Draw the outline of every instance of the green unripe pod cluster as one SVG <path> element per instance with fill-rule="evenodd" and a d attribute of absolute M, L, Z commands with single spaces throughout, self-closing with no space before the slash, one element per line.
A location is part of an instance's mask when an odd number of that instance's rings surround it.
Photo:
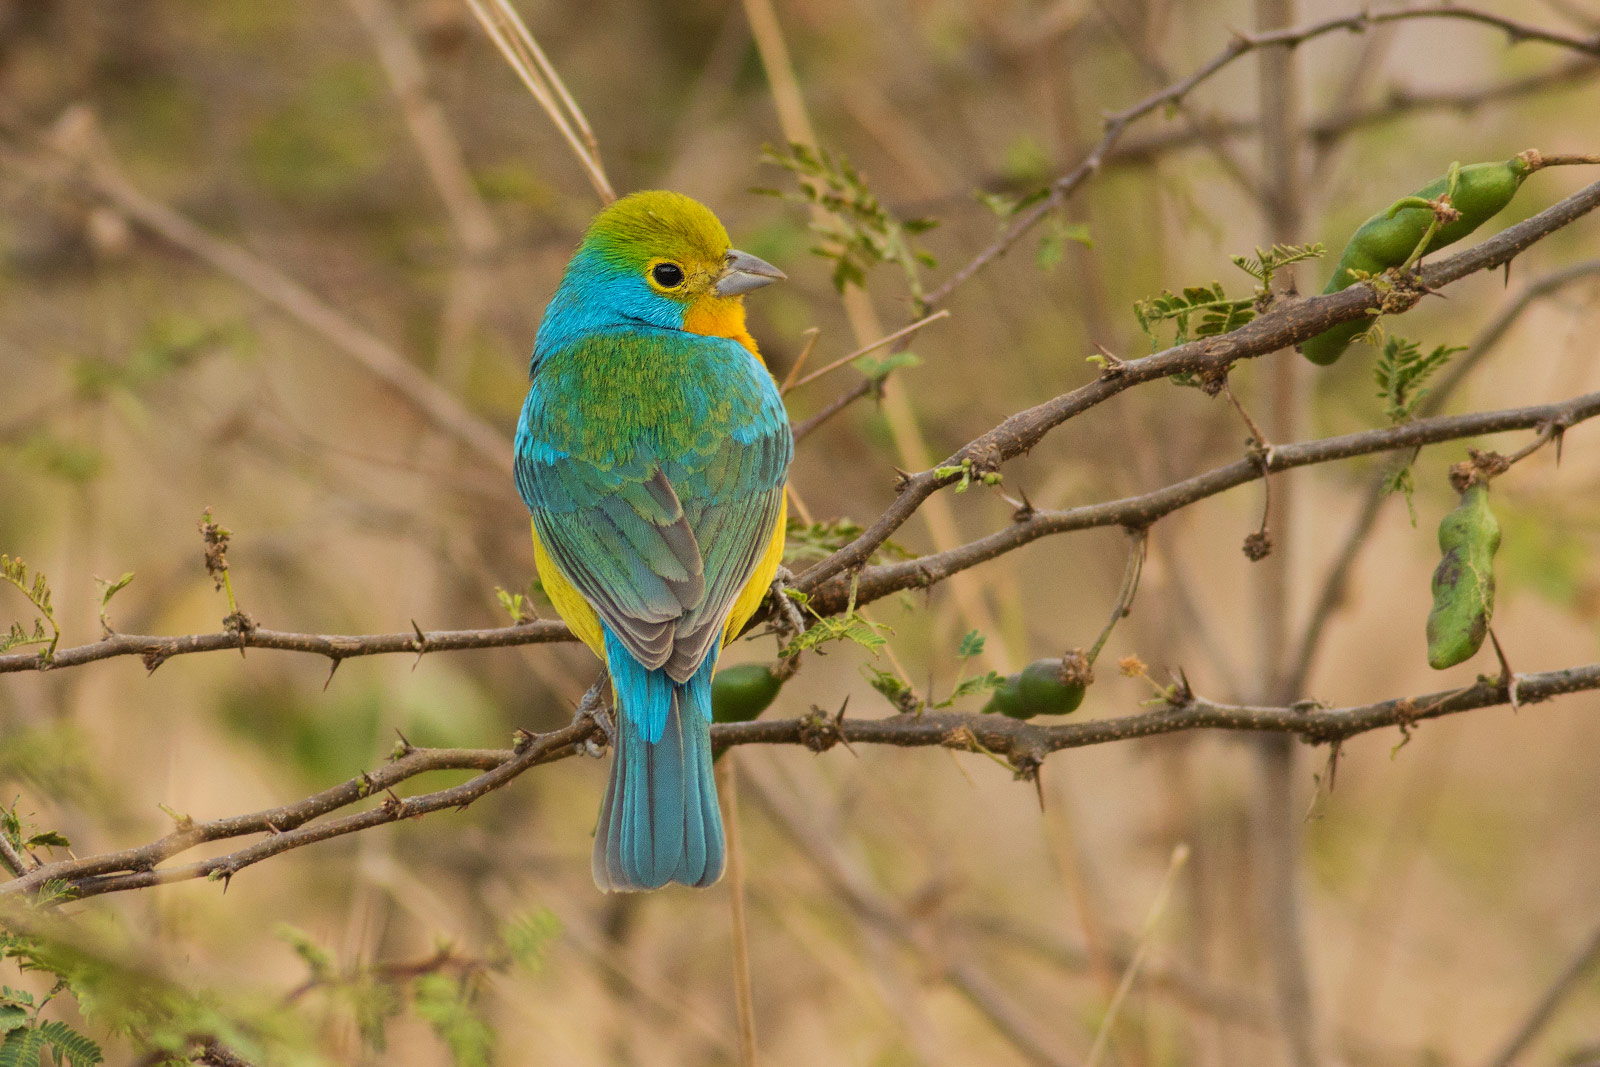
<path fill-rule="evenodd" d="M 1477 479 L 1462 492 L 1459 505 L 1442 520 L 1437 534 L 1442 558 L 1432 577 L 1433 607 L 1427 620 L 1428 661 L 1434 669 L 1444 669 L 1460 663 L 1477 653 L 1485 638 L 1493 611 L 1495 585 L 1492 564 L 1501 539 L 1500 527 L 1488 503 L 1488 484 Z"/>
<path fill-rule="evenodd" d="M 1391 208 L 1368 219 L 1350 239 L 1323 294 L 1342 291 L 1359 280 L 1356 271 L 1375 276 L 1388 269 L 1402 266 L 1412 256 L 1435 220 L 1434 210 L 1417 201 L 1435 201 L 1450 192 L 1450 175 L 1426 185 Z M 1506 161 L 1465 165 L 1455 172 L 1455 187 L 1448 204 L 1459 216 L 1441 223 L 1423 250 L 1424 255 L 1445 247 L 1473 232 L 1508 205 L 1525 178 L 1541 165 L 1539 155 L 1531 150 Z M 1335 362 L 1353 340 L 1368 329 L 1371 322 L 1365 317 L 1338 325 L 1302 343 L 1301 352 L 1314 363 L 1326 366 Z"/>
<path fill-rule="evenodd" d="M 1020 672 L 1006 677 L 993 691 L 990 699 L 981 711 L 985 713 L 999 713 L 1017 719 L 1029 719 L 1038 715 L 1065 715 L 1075 711 L 1081 703 L 1092 675 L 1085 679 L 1087 664 L 1075 662 L 1072 653 L 1067 657 L 1040 659 L 1031 663 Z"/>
<path fill-rule="evenodd" d="M 742 664 L 721 670 L 715 675 L 712 685 L 712 709 L 714 722 L 743 722 L 755 719 L 773 703 L 784 683 L 766 664 Z"/>

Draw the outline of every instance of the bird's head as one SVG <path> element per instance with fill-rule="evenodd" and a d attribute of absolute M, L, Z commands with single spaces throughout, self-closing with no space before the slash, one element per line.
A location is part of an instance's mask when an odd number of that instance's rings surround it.
<path fill-rule="evenodd" d="M 745 325 L 743 294 L 786 277 L 779 269 L 752 255 L 732 249 L 726 230 L 709 208 L 688 197 L 665 190 L 633 193 L 604 208 L 592 222 L 545 314 L 535 355 L 594 330 L 631 324 L 733 338 L 756 351 Z"/>

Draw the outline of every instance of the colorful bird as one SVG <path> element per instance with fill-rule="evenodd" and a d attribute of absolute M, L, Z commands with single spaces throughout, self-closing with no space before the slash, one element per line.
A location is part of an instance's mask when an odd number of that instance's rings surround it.
<path fill-rule="evenodd" d="M 516 484 L 532 515 L 536 565 L 556 611 L 606 664 L 617 700 L 616 752 L 596 831 L 592 868 L 596 884 L 605 891 L 655 889 L 670 881 L 708 887 L 723 873 L 725 842 L 710 760 L 711 684 L 720 651 L 757 609 L 780 564 L 786 521 L 785 481 L 794 443 L 779 392 L 746 328 L 742 295 L 785 276 L 757 257 L 731 249 L 725 228 L 706 207 L 683 195 L 652 190 L 623 197 L 595 217 L 548 306 L 537 336 L 516 444 Z"/>

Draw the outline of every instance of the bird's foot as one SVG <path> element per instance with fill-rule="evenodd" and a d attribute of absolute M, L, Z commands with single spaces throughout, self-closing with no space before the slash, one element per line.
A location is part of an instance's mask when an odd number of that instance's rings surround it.
<path fill-rule="evenodd" d="M 792 587 L 795 575 L 786 568 L 780 565 L 777 570 L 771 586 L 777 617 L 781 621 L 780 628 L 787 630 L 786 637 L 797 636 L 807 631 L 805 619 L 794 599 L 787 594 L 786 590 Z"/>
<path fill-rule="evenodd" d="M 589 688 L 581 699 L 574 715 L 575 724 L 586 718 L 594 722 L 604 736 L 606 747 L 616 747 L 616 725 L 607 707 L 606 698 L 608 675 L 603 672 Z M 595 739 L 591 738 L 585 743 L 590 755 L 600 756 L 601 752 Z"/>

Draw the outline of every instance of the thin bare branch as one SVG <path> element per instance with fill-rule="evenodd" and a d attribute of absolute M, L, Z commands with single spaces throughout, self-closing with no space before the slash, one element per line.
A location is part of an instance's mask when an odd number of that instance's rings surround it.
<path fill-rule="evenodd" d="M 563 622 L 543 620 L 504 627 L 473 630 L 414 631 L 380 634 L 348 635 L 285 632 L 256 627 L 243 632 L 221 631 L 216 633 L 173 636 L 114 634 L 94 643 L 60 650 L 46 663 L 34 653 L 0 654 L 0 673 L 35 670 L 56 670 L 123 656 L 139 656 L 151 671 L 174 656 L 205 652 L 258 648 L 322 655 L 336 665 L 346 659 L 370 655 L 393 654 L 420 655 L 437 652 L 503 647 L 576 640 Z"/>
<path fill-rule="evenodd" d="M 740 822 L 739 785 L 738 766 L 731 754 L 725 754 L 717 768 L 718 792 L 726 814 L 725 822 L 727 839 L 728 877 L 736 1016 L 738 1022 L 740 1067 L 757 1067 L 757 1044 L 745 896 L 744 858 Z"/>
<path fill-rule="evenodd" d="M 1543 28 L 1465 6 L 1440 4 L 1385 11 L 1363 11 L 1291 28 L 1253 34 L 1235 34 L 1223 50 L 1192 73 L 1124 109 L 1107 115 L 1105 133 L 1085 158 L 1051 185 L 1049 195 L 1014 218 L 1010 224 L 988 245 L 927 296 L 926 307 L 940 306 L 954 291 L 996 259 L 1000 257 L 1104 165 L 1127 129 L 1135 122 L 1184 99 L 1200 85 L 1248 53 L 1267 47 L 1293 47 L 1335 32 L 1360 32 L 1374 25 L 1413 20 L 1462 20 L 1504 31 L 1513 42 L 1535 41 L 1572 50 L 1591 57 L 1600 57 L 1600 35 L 1588 38 Z"/>
<path fill-rule="evenodd" d="M 942 309 L 863 346 L 848 355 L 841 357 L 793 382 L 785 384 L 782 391 L 786 393 L 814 381 L 839 368 L 847 365 L 864 356 L 912 335 L 933 322 L 948 317 L 950 313 L 947 309 Z"/>
<path fill-rule="evenodd" d="M 12 843 L 9 837 L 0 831 L 0 866 L 4 866 L 13 876 L 19 877 L 25 875 L 29 870 L 38 865 L 37 861 L 31 861 L 31 857 L 26 857 L 20 848 Z"/>
<path fill-rule="evenodd" d="M 1302 691 L 1315 662 L 1327 626 L 1343 601 L 1350 574 L 1369 539 L 1385 499 L 1392 469 L 1385 469 L 1373 477 L 1363 498 L 1361 509 L 1346 535 L 1326 575 L 1299 638 L 1291 665 L 1285 676 L 1285 688 L 1294 692 Z M 1582 280 L 1600 277 L 1600 260 L 1587 260 L 1550 273 L 1534 281 L 1498 313 L 1421 401 L 1416 412 L 1422 419 L 1438 413 L 1476 367 L 1496 349 L 1519 317 L 1536 302 Z M 1414 454 L 1397 461 L 1406 465 L 1415 460 Z"/>
<path fill-rule="evenodd" d="M 475 17 L 517 75 L 552 121 L 573 152 L 603 203 L 615 201 L 616 195 L 603 169 L 595 136 L 581 110 L 541 48 L 508 0 L 467 0 Z"/>
<path fill-rule="evenodd" d="M 869 871 L 847 854 L 830 835 L 820 831 L 815 818 L 795 804 L 789 791 L 778 787 L 759 765 L 751 765 L 747 780 L 753 795 L 800 850 L 839 893 L 839 897 L 866 923 L 883 931 L 911 949 L 957 991 L 964 995 L 1019 1052 L 1038 1067 L 1072 1067 L 1054 1047 L 1055 1043 L 977 963 L 935 946 L 929 931 L 879 887 Z"/>
<path fill-rule="evenodd" d="M 1469 115 L 1484 107 L 1556 90 L 1580 85 L 1600 77 L 1600 61 L 1581 56 L 1543 71 L 1485 86 L 1446 90 L 1419 90 L 1399 85 L 1391 87 L 1378 102 L 1345 106 L 1307 124 L 1304 136 L 1320 149 L 1326 149 L 1356 132 L 1418 115 L 1439 112 Z M 1105 156 L 1104 167 L 1143 166 L 1169 153 L 1201 147 L 1206 140 L 1259 136 L 1260 124 L 1252 118 L 1211 116 L 1196 118 L 1194 126 L 1124 139 Z"/>
<path fill-rule="evenodd" d="M 1112 1029 L 1121 1007 L 1139 977 L 1154 932 L 1164 914 L 1178 875 L 1190 856 L 1189 846 L 1180 843 L 1173 851 L 1166 874 L 1147 915 L 1140 937 L 1111 1000 L 1102 1017 L 1094 1043 L 1083 1067 L 1095 1067 L 1107 1047 Z"/>
<path fill-rule="evenodd" d="M 106 854 L 45 864 L 0 886 L 0 898 L 36 893 L 47 885 L 79 898 L 199 878 L 227 879 L 248 866 L 292 849 L 412 817 L 462 807 L 509 783 L 531 767 L 588 751 L 605 736 L 597 722 L 581 708 L 570 726 L 539 735 L 524 735 L 512 750 L 405 748 L 387 765 L 290 805 L 206 822 L 184 821 L 171 834 L 144 846 Z M 1291 734 L 1313 744 L 1329 743 L 1390 726 L 1411 727 L 1426 720 L 1509 703 L 1509 691 L 1503 680 L 1480 678 L 1473 684 L 1455 689 L 1343 708 L 1271 707 L 1216 703 L 1175 688 L 1166 707 L 1130 716 L 1048 726 L 995 714 L 927 713 L 868 720 L 818 715 L 712 726 L 716 749 L 745 744 L 798 744 L 819 752 L 839 743 L 980 750 L 1018 765 L 1038 766 L 1051 752 L 1199 729 Z M 1599 663 L 1517 676 L 1518 698 L 1526 706 L 1571 693 L 1600 689 Z M 390 794 L 375 808 L 323 822 L 313 820 L 387 791 L 394 785 L 428 771 L 472 769 L 483 772 L 458 786 L 402 799 Z M 156 865 L 203 843 L 264 834 L 264 839 L 236 852 L 169 867 Z"/>
<path fill-rule="evenodd" d="M 934 467 L 904 479 L 892 504 L 860 537 L 801 574 L 796 586 L 809 594 L 838 574 L 861 566 L 936 491 L 959 480 L 959 470 L 987 471 L 1031 449 L 1056 427 L 1134 385 L 1180 373 L 1215 375 L 1242 359 L 1259 357 L 1299 343 L 1330 327 L 1375 312 L 1385 299 L 1364 283 L 1339 292 L 1297 300 L 1280 300 L 1272 310 L 1231 333 L 1192 341 L 1140 359 L 1122 362 L 1089 384 L 1013 415 Z M 1506 263 L 1539 240 L 1600 206 L 1600 183 L 1595 183 L 1540 213 L 1471 248 L 1426 267 L 1415 290 L 1399 302 L 1407 307 L 1428 290 L 1438 289 L 1465 276 Z M 1390 313 L 1401 310 L 1391 292 L 1388 298 Z"/>
<path fill-rule="evenodd" d="M 421 58 L 389 0 L 347 0 L 368 33 L 395 94 L 416 147 L 448 213 L 464 251 L 475 258 L 491 254 L 500 242 L 499 230 L 473 180 L 462 149 L 441 108 L 429 91 L 427 74 Z"/>
<path fill-rule="evenodd" d="M 1600 393 L 1591 393 L 1560 403 L 1420 420 L 1331 438 L 1276 446 L 1268 464 L 1255 455 L 1141 495 L 1061 510 L 1035 510 L 1005 529 L 949 550 L 902 561 L 859 568 L 856 579 L 857 604 L 863 605 L 905 589 L 923 588 L 1045 536 L 1107 526 L 1139 529 L 1200 500 L 1278 471 L 1511 430 L 1574 426 L 1600 414 Z M 423 654 L 576 640 L 563 622 L 544 620 L 504 627 L 473 630 L 419 631 L 362 635 L 327 635 L 278 631 L 257 627 L 247 631 L 173 636 L 115 634 L 90 644 L 59 649 L 47 662 L 36 652 L 0 654 L 0 673 L 65 669 L 121 656 L 140 656 L 151 669 L 173 656 L 204 652 L 259 648 L 320 655 L 336 663 L 361 656 L 387 654 Z M 844 610 L 851 583 L 838 577 L 811 586 L 811 607 L 824 615 Z"/>
<path fill-rule="evenodd" d="M 37 176 L 52 178 L 94 199 L 107 201 L 134 222 L 231 278 L 326 341 L 409 402 L 425 419 L 458 439 L 496 467 L 509 472 L 513 463 L 509 438 L 479 417 L 382 339 L 345 317 L 308 289 L 239 246 L 218 239 L 175 210 L 143 194 L 124 177 L 95 129 L 92 115 L 83 110 L 68 124 L 77 128 L 73 138 L 83 150 L 69 154 L 53 150 L 55 168 L 41 163 L 34 155 L 0 143 L 0 164 Z"/>
<path fill-rule="evenodd" d="M 1107 526 L 1146 526 L 1194 502 L 1260 478 L 1264 473 L 1262 460 L 1254 455 L 1139 496 L 1054 511 L 1038 510 L 1003 529 L 954 549 L 902 561 L 864 566 L 854 573 L 856 603 L 864 604 L 906 589 L 925 588 L 945 579 L 951 573 L 975 566 L 1045 536 Z M 1562 403 L 1425 420 L 1314 441 L 1277 446 L 1265 472 L 1274 472 L 1361 455 L 1511 430 L 1540 428 L 1547 424 L 1573 425 L 1600 415 L 1600 393 L 1590 393 Z M 844 610 L 853 582 L 837 577 L 809 587 L 812 609 L 825 614 Z"/>

